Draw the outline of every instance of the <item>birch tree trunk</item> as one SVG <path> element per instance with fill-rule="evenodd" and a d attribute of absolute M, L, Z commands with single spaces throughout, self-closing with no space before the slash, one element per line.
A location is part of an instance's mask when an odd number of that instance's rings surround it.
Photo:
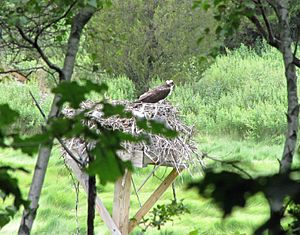
<path fill-rule="evenodd" d="M 291 46 L 292 42 L 291 33 L 289 22 L 288 10 L 289 2 L 288 0 L 278 0 L 278 11 L 281 29 L 281 35 L 280 33 L 281 43 L 281 51 L 283 55 L 285 69 L 285 73 L 287 84 L 287 98 L 288 102 L 287 119 L 287 130 L 286 137 L 282 159 L 281 160 L 280 173 L 286 174 L 290 171 L 296 146 L 297 140 L 298 131 L 299 123 L 299 108 L 297 90 L 297 81 L 296 68 L 293 62 L 294 58 Z"/>
<path fill-rule="evenodd" d="M 287 98 L 288 102 L 287 119 L 287 130 L 284 148 L 282 158 L 280 164 L 280 174 L 287 174 L 290 172 L 295 151 L 296 147 L 299 124 L 299 108 L 297 90 L 297 81 L 296 68 L 293 62 L 294 58 L 291 45 L 292 45 L 291 30 L 290 30 L 288 10 L 289 8 L 289 0 L 278 0 L 277 3 L 278 16 L 280 24 L 280 39 L 281 41 L 280 50 L 283 56 L 284 63 L 285 69 L 285 74 L 287 85 Z M 281 203 L 275 202 L 270 201 L 271 211 L 271 216 L 269 228 L 270 228 L 270 234 L 285 234 L 281 226 L 281 220 L 284 212 L 283 207 L 283 200 Z"/>
<path fill-rule="evenodd" d="M 18 233 L 21 235 L 30 234 L 32 227 L 36 214 L 38 208 L 38 204 L 44 180 L 50 156 L 53 144 L 53 138 L 47 144 L 40 147 L 36 164 L 32 181 L 28 197 L 30 204 L 28 208 L 24 210 L 21 222 Z M 80 37 L 83 29 L 94 13 L 96 9 L 89 7 L 81 9 L 79 13 L 75 15 L 73 19 L 66 53 L 63 68 L 60 74 L 60 81 L 69 81 L 71 80 L 74 68 L 76 56 L 79 47 Z M 51 109 L 48 115 L 48 119 L 57 117 L 61 110 L 57 104 L 61 98 L 59 95 L 56 95 L 53 100 L 52 104 Z"/>

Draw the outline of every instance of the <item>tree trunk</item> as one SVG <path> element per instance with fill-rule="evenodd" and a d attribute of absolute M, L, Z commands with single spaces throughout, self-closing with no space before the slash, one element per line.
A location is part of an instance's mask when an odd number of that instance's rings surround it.
<path fill-rule="evenodd" d="M 288 102 L 287 119 L 287 130 L 284 148 L 282 158 L 280 164 L 280 174 L 287 174 L 290 172 L 295 151 L 296 147 L 298 130 L 299 126 L 299 108 L 297 90 L 297 79 L 296 70 L 295 66 L 293 62 L 294 57 L 291 46 L 292 42 L 289 20 L 288 10 L 289 6 L 289 0 L 278 0 L 277 3 L 278 15 L 280 23 L 280 37 L 281 41 L 280 50 L 283 56 L 284 63 L 285 69 L 285 73 L 287 84 L 287 98 Z M 280 223 L 284 212 L 283 207 L 283 200 L 280 204 L 276 203 L 270 202 L 269 201 L 271 209 L 270 230 L 270 234 L 284 234 Z"/>
<path fill-rule="evenodd" d="M 95 209 L 96 190 L 96 177 L 94 176 L 89 176 L 89 180 L 88 181 L 89 185 L 88 190 L 88 207 L 87 226 L 87 234 L 90 235 L 94 235 L 94 227 Z"/>
<path fill-rule="evenodd" d="M 53 144 L 53 139 L 51 139 L 47 145 L 40 146 L 39 152 L 34 173 L 28 197 L 30 204 L 28 208 L 24 210 L 21 222 L 19 229 L 18 234 L 30 234 L 32 227 L 36 214 L 38 208 L 38 204 L 47 168 Z M 95 12 L 94 8 L 87 7 L 82 9 L 79 13 L 74 16 L 69 37 L 67 50 L 61 75 L 60 76 L 60 81 L 67 80 L 65 81 L 70 81 L 73 73 L 76 56 L 79 46 L 80 38 L 82 31 L 84 27 Z M 61 98 L 59 95 L 56 95 L 53 100 L 50 112 L 48 116 L 48 119 L 57 117 L 60 112 L 60 108 L 57 104 Z"/>
<path fill-rule="evenodd" d="M 278 0 L 278 11 L 280 19 L 281 32 L 280 36 L 282 44 L 281 45 L 281 51 L 283 55 L 285 69 L 285 73 L 287 84 L 287 97 L 288 101 L 287 122 L 287 130 L 285 144 L 282 158 L 281 160 L 280 173 L 285 174 L 290 171 L 296 146 L 299 123 L 298 116 L 299 118 L 299 108 L 297 90 L 297 79 L 296 70 L 295 66 L 293 62 L 293 54 L 291 46 L 292 41 L 290 27 L 289 23 L 288 10 L 289 0 Z"/>

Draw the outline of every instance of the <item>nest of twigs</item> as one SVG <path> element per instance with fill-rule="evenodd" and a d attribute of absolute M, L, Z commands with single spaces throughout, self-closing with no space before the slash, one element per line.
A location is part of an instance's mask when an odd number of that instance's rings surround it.
<path fill-rule="evenodd" d="M 146 133 L 148 135 L 150 142 L 128 143 L 129 142 L 122 143 L 129 156 L 133 151 L 142 151 L 144 157 L 151 160 L 151 163 L 157 165 L 166 165 L 178 168 L 187 167 L 193 165 L 199 165 L 203 166 L 202 155 L 197 149 L 195 144 L 192 138 L 194 133 L 193 128 L 186 125 L 180 120 L 178 111 L 169 103 L 165 101 L 161 103 L 134 103 L 127 101 L 113 101 L 112 104 L 120 104 L 125 106 L 125 110 L 131 112 L 134 116 L 131 118 L 122 118 L 118 116 L 113 116 L 108 118 L 104 118 L 102 112 L 102 106 L 89 101 L 82 103 L 80 109 L 76 110 L 69 108 L 64 109 L 63 114 L 69 117 L 73 116 L 77 112 L 87 109 L 93 109 L 86 114 L 89 116 L 90 120 L 87 124 L 90 128 L 96 128 L 96 123 L 98 122 L 104 127 L 120 130 L 134 135 L 138 135 L 145 132 L 145 131 L 137 127 L 136 120 L 139 119 L 144 118 L 148 120 L 156 120 L 164 124 L 168 127 L 178 132 L 178 136 L 174 138 L 167 138 L 161 135 Z M 76 155 L 82 160 L 86 159 L 86 146 L 85 141 L 79 138 L 74 138 L 65 142 L 69 149 L 76 152 Z"/>

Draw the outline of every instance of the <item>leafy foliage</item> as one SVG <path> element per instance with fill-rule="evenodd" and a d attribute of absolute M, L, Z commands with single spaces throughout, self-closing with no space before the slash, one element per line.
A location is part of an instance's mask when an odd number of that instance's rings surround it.
<path fill-rule="evenodd" d="M 197 187 L 200 194 L 207 198 L 213 198 L 217 204 L 224 212 L 224 216 L 225 216 L 231 213 L 234 206 L 245 207 L 246 199 L 251 196 L 258 192 L 260 189 L 256 183 L 257 182 L 252 180 L 243 178 L 238 174 L 224 171 L 219 173 L 207 172 L 204 179 L 198 183 L 193 183 L 188 186 L 191 187 Z"/>
<path fill-rule="evenodd" d="M 186 213 L 190 213 L 189 209 L 183 204 L 183 199 L 178 202 L 176 200 L 172 200 L 171 203 L 166 204 L 158 205 L 149 212 L 149 216 L 147 218 L 143 218 L 143 219 L 139 224 L 144 226 L 143 230 L 144 232 L 150 227 L 154 227 L 160 230 L 162 226 L 166 223 L 170 221 L 173 221 L 172 217 L 182 215 Z"/>
<path fill-rule="evenodd" d="M 232 213 L 233 207 L 245 207 L 247 199 L 259 192 L 263 193 L 266 199 L 270 202 L 270 206 L 276 207 L 280 209 L 282 206 L 282 200 L 289 199 L 298 203 L 300 196 L 300 181 L 292 179 L 292 174 L 286 175 L 278 174 L 267 176 L 263 176 L 253 179 L 246 179 L 239 174 L 227 171 L 216 172 L 210 171 L 205 174 L 204 179 L 198 182 L 190 183 L 188 188 L 196 188 L 199 190 L 199 194 L 207 198 L 212 198 L 217 205 L 222 209 L 224 217 Z M 279 218 L 270 218 L 265 224 L 258 228 L 259 234 L 263 231 L 272 227 L 276 223 L 280 223 L 280 220 L 283 215 L 277 217 Z M 284 214 L 284 211 L 280 212 Z"/>
<path fill-rule="evenodd" d="M 261 47 L 261 54 L 258 54 L 252 49 L 243 45 L 239 48 L 235 50 L 227 50 L 227 55 L 220 55 L 216 57 L 215 61 L 204 73 L 199 81 L 176 86 L 174 92 L 170 98 L 171 102 L 179 105 L 181 111 L 184 115 L 186 121 L 190 124 L 196 125 L 201 132 L 206 133 L 220 135 L 224 133 L 228 133 L 239 138 L 253 139 L 257 141 L 264 140 L 276 142 L 281 141 L 286 127 L 285 121 L 286 119 L 285 114 L 287 102 L 285 92 L 286 92 L 282 58 L 277 50 L 268 46 L 264 43 Z"/>
<path fill-rule="evenodd" d="M 3 165 L 5 166 L 0 166 L 0 198 L 4 201 L 7 197 L 12 196 L 14 199 L 13 204 L 5 207 L 6 208 L 0 208 L 0 229 L 11 220 L 15 214 L 22 204 L 25 208 L 28 202 L 23 199 L 18 183 L 17 179 L 11 176 L 10 172 L 18 171 L 22 171 L 28 173 L 24 168 L 16 168 Z M 5 129 L 15 121 L 19 114 L 15 111 L 10 108 L 7 104 L 2 104 L 0 107 L 0 147 L 4 148 L 9 146 L 8 140 L 14 140 L 18 138 L 18 136 L 6 133 Z"/>
<path fill-rule="evenodd" d="M 293 204 L 289 206 L 288 213 L 292 218 L 292 222 L 290 222 L 286 231 L 289 234 L 297 234 L 298 230 L 299 232 L 300 222 L 300 204 L 291 203 Z"/>
<path fill-rule="evenodd" d="M 0 166 L 0 198 L 4 201 L 7 197 L 11 196 L 15 199 L 14 200 L 12 204 L 4 207 L 0 207 L 0 229 L 10 221 L 14 216 L 22 204 L 25 208 L 26 206 L 27 208 L 28 202 L 23 199 L 22 196 L 20 189 L 18 185 L 18 182 L 16 178 L 12 177 L 9 171 L 22 171 L 28 173 L 24 168 L 15 168 L 7 166 Z"/>
<path fill-rule="evenodd" d="M 205 40 L 198 46 L 197 39 L 204 28 L 214 24 L 211 14 L 198 10 L 192 11 L 192 0 L 179 2 L 174 0 L 169 0 L 164 2 L 154 1 L 141 2 L 136 1 L 122 2 L 114 1 L 113 8 L 104 10 L 92 20 L 92 26 L 89 30 L 87 39 L 89 43 L 86 46 L 91 58 L 93 58 L 94 65 L 98 65 L 99 71 L 103 70 L 109 74 L 120 75 L 125 75 L 134 82 L 138 95 L 147 89 L 151 80 L 158 77 L 164 80 L 168 79 L 172 79 L 176 81 L 184 81 L 185 77 L 184 64 L 193 56 L 197 56 L 200 52 L 204 52 L 207 47 L 211 47 L 214 44 L 213 35 L 209 34 L 209 39 Z M 131 14 L 124 14 L 124 12 L 131 12 Z"/>
<path fill-rule="evenodd" d="M 55 94 L 60 94 L 62 97 L 58 105 L 60 106 L 64 103 L 68 102 L 72 108 L 79 108 L 79 104 L 86 99 L 86 95 L 91 92 L 93 91 L 101 94 L 109 88 L 104 84 L 100 85 L 99 85 L 88 80 L 86 80 L 84 85 L 80 85 L 76 82 L 75 81 L 69 82 L 63 81 L 65 82 L 60 83 L 60 85 L 51 91 Z"/>

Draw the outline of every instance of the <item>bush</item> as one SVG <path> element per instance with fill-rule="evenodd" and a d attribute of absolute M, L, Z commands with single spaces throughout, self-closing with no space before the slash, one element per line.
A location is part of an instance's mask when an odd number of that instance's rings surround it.
<path fill-rule="evenodd" d="M 259 140 L 269 137 L 278 138 L 284 134 L 286 123 L 285 113 L 287 109 L 285 77 L 284 76 L 284 68 L 281 55 L 277 50 L 265 45 L 259 56 L 252 50 L 243 45 L 235 51 L 228 51 L 227 55 L 218 56 L 215 62 L 204 73 L 202 78 L 197 82 L 193 84 L 186 84 L 181 87 L 177 87 L 174 94 L 171 98 L 172 102 L 178 104 L 188 123 L 197 125 L 200 131 L 212 134 L 233 134 L 241 137 Z"/>
<path fill-rule="evenodd" d="M 132 81 L 130 80 L 125 76 L 121 76 L 113 77 L 105 74 L 100 77 L 100 78 L 97 79 L 99 83 L 101 82 L 106 83 L 108 87 L 108 91 L 104 94 L 107 99 L 114 100 L 133 100 L 136 98 L 135 93 L 134 85 Z M 100 98 L 98 94 L 94 93 L 89 96 L 89 99 L 94 100 L 96 100 Z"/>

